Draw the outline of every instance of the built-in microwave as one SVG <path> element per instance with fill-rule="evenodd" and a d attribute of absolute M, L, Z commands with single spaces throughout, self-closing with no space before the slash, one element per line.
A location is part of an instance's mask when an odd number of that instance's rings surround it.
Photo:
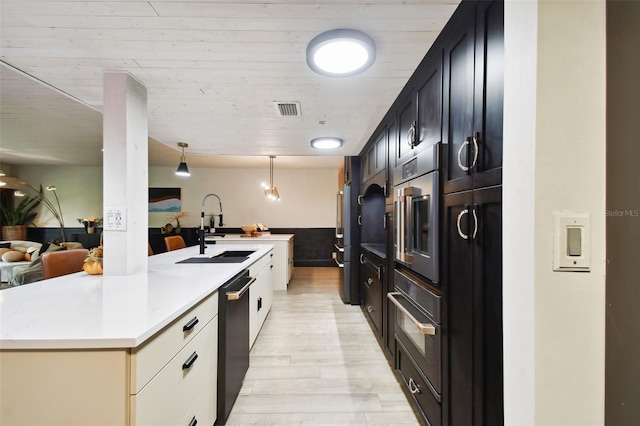
<path fill-rule="evenodd" d="M 438 284 L 439 280 L 438 254 L 439 248 L 439 197 L 440 173 L 438 169 L 438 144 L 404 164 L 401 183 L 394 187 L 395 196 L 394 203 L 394 257 L 397 262 L 426 278 L 434 284 Z"/>

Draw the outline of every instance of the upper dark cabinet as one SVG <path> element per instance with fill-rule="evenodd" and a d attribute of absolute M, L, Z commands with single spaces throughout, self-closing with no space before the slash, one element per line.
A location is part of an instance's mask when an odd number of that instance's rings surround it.
<path fill-rule="evenodd" d="M 387 160 L 387 141 L 386 128 L 383 128 L 375 137 L 373 141 L 365 151 L 362 157 L 362 179 L 363 183 L 374 177 L 381 172 L 385 172 Z M 383 183 L 387 179 L 382 179 Z"/>
<path fill-rule="evenodd" d="M 344 184 L 351 184 L 355 178 L 356 182 L 360 175 L 360 171 L 361 165 L 360 157 L 352 156 L 345 156 L 344 159 Z"/>
<path fill-rule="evenodd" d="M 442 141 L 442 108 L 443 86 L 443 67 L 442 50 L 432 49 L 422 62 L 414 75 L 408 94 L 399 104 L 397 112 L 398 134 L 391 161 L 393 168 L 400 166 L 426 148 Z"/>
<path fill-rule="evenodd" d="M 447 145 L 445 152 L 445 170 L 444 189 L 446 193 L 500 184 L 502 180 L 502 135 L 503 111 L 504 3 L 500 1 L 488 2 L 478 2 L 474 8 L 464 8 L 451 19 L 444 45 L 444 74 L 446 90 L 444 98 L 445 116 L 445 141 Z"/>

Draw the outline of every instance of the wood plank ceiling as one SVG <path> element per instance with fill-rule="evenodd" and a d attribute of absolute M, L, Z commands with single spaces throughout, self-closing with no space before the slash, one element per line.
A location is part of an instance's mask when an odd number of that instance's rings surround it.
<path fill-rule="evenodd" d="M 179 158 L 177 141 L 190 143 L 186 153 L 191 167 L 268 167 L 267 155 L 279 156 L 278 167 L 336 167 L 342 155 L 357 155 L 457 6 L 459 0 L 251 0 L 229 1 L 212 0 L 94 1 L 2 0 L 0 4 L 0 62 L 0 164 L 68 164 L 91 165 L 101 164 L 102 128 L 102 84 L 104 71 L 127 71 L 148 87 L 150 151 L 150 165 L 175 166 Z M 307 67 L 305 59 L 306 44 L 319 33 L 336 28 L 354 28 L 368 33 L 376 42 L 377 58 L 373 66 L 361 75 L 342 79 L 319 76 Z M 344 138 L 345 147 L 328 155 L 310 148 L 310 139 L 325 135 Z M 301 117 L 278 117 L 273 102 L 300 102 Z"/>

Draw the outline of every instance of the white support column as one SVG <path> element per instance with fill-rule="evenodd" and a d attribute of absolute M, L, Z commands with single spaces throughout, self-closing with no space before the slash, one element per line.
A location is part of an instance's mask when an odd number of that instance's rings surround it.
<path fill-rule="evenodd" d="M 103 143 L 103 157 L 104 255 L 104 274 L 112 276 L 128 275 L 147 271 L 148 262 L 147 252 L 148 236 L 148 142 L 147 89 L 141 83 L 128 74 L 114 72 L 104 74 Z M 120 217 L 114 217 L 119 212 L 125 215 Z"/>
<path fill-rule="evenodd" d="M 604 425 L 605 286 L 605 241 L 606 55 L 605 0 L 580 1 L 512 0 L 505 3 L 505 64 L 503 204 L 503 278 L 505 425 Z M 574 215 L 588 214 L 590 231 L 586 242 L 591 261 L 590 272 L 553 271 L 553 254 L 562 252 L 561 245 L 555 243 L 554 215 L 557 211 Z"/>

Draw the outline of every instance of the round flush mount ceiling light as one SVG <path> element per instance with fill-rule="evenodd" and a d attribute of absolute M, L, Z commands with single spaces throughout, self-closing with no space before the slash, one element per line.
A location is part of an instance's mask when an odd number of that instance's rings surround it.
<path fill-rule="evenodd" d="M 339 138 L 335 137 L 319 137 L 321 138 L 316 138 L 311 141 L 311 145 L 313 148 L 326 150 L 340 148 L 343 144 L 343 140 Z"/>
<path fill-rule="evenodd" d="M 360 31 L 349 29 L 335 29 L 321 34 L 312 39 L 307 48 L 307 63 L 310 68 L 321 75 L 336 77 L 345 76 L 351 76 L 362 72 L 369 68 L 375 60 L 375 43 L 371 37 Z"/>

